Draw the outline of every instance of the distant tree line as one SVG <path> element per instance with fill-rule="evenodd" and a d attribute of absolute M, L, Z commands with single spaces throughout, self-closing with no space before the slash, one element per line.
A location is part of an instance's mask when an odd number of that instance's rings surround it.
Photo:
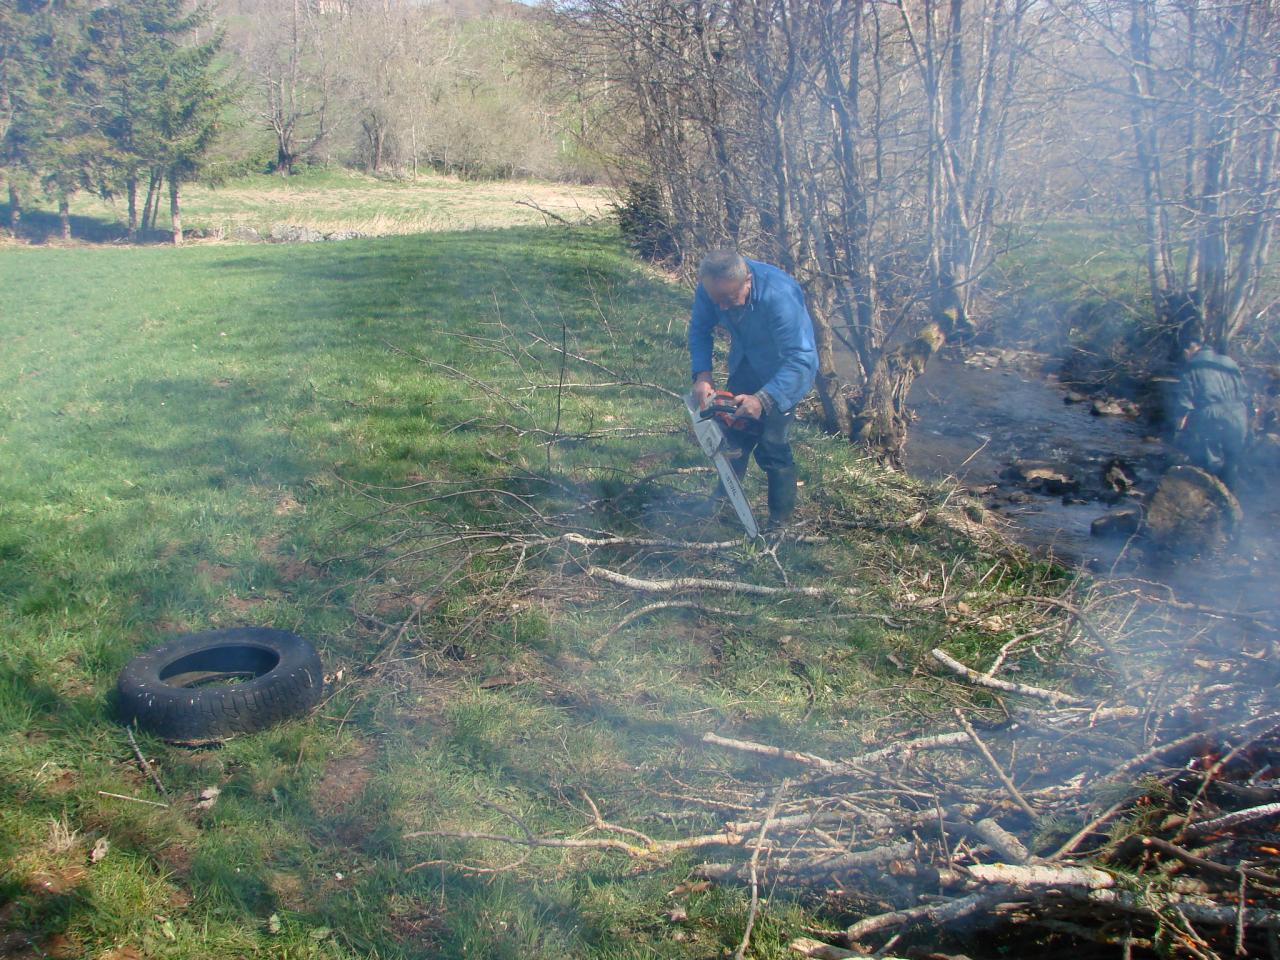
<path fill-rule="evenodd" d="M 526 175 L 580 178 L 592 166 L 578 155 L 579 143 L 562 132 L 560 105 L 549 98 L 531 65 L 531 53 L 541 45 L 544 23 L 527 7 L 510 3 L 460 5 L 399 0 L 222 0 L 230 41 L 246 81 L 242 105 L 253 129 L 270 133 L 265 165 L 284 175 L 311 159 L 330 158 L 378 173 L 413 175 L 422 167 L 468 176 L 503 177 Z"/>
<path fill-rule="evenodd" d="M 611 137 L 615 176 L 629 183 L 622 226 L 648 253 L 686 264 L 710 246 L 736 245 L 782 265 L 802 280 L 816 321 L 820 354 L 818 390 L 828 428 L 866 442 L 892 462 L 901 453 L 908 417 L 903 405 L 911 382 L 942 343 L 979 334 L 987 318 L 983 281 L 1000 261 L 1009 224 L 1041 217 L 1105 213 L 1122 230 L 1132 224 L 1144 247 L 1152 320 L 1164 323 L 1166 350 L 1177 321 L 1198 304 L 1219 346 L 1276 304 L 1263 285 L 1280 198 L 1280 12 L 1272 0 L 1050 0 L 896 0 L 886 3 L 839 0 L 574 0 L 559 4 L 552 61 L 582 107 L 584 128 Z"/>
<path fill-rule="evenodd" d="M 19 230 L 24 205 L 45 196 L 58 204 L 64 237 L 70 234 L 70 200 L 80 190 L 124 201 L 130 240 L 154 229 L 166 202 L 176 241 L 182 239 L 180 196 L 183 183 L 253 172 L 290 174 L 306 164 L 355 165 L 378 175 L 415 176 L 424 168 L 470 177 L 538 176 L 579 179 L 595 176 L 600 166 L 570 129 L 576 116 L 552 96 L 532 53 L 543 45 L 547 21 L 523 4 L 489 0 L 0 0 L 0 175 L 8 184 L 10 230 Z"/>
<path fill-rule="evenodd" d="M 167 198 L 174 243 L 182 243 L 180 188 L 201 173 L 232 92 L 218 61 L 223 35 L 212 27 L 207 11 L 184 0 L 6 0 L 0 4 L 0 167 L 8 184 L 10 230 L 18 231 L 25 201 L 36 190 L 56 200 L 64 239 L 70 237 L 69 199 L 80 190 L 127 198 L 129 238 L 154 227 L 161 205 Z"/>

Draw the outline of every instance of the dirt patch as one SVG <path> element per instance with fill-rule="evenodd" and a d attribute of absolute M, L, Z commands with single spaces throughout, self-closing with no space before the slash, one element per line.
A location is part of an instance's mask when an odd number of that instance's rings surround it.
<path fill-rule="evenodd" d="M 236 571 L 234 567 L 221 564 L 212 563 L 208 561 L 202 560 L 197 562 L 195 570 L 198 574 L 209 577 L 215 583 L 222 583 L 228 580 Z"/>
<path fill-rule="evenodd" d="M 315 580 L 323 576 L 323 571 L 308 560 L 295 556 L 282 555 L 279 551 L 281 539 L 277 534 L 263 537 L 255 542 L 263 558 L 274 566 L 282 581 L 290 583 L 300 580 Z M 277 506 L 277 515 L 282 511 Z"/>
<path fill-rule="evenodd" d="M 306 889 L 302 881 L 297 875 L 280 871 L 273 871 L 268 875 L 267 882 L 280 907 L 287 910 L 297 911 L 305 909 L 309 900 Z"/>
<path fill-rule="evenodd" d="M 55 896 L 67 893 L 80 885 L 87 875 L 87 869 L 78 863 L 58 867 L 50 866 L 42 868 L 33 873 L 28 881 L 28 888 L 31 892 L 43 895 Z"/>
<path fill-rule="evenodd" d="M 193 628 L 191 622 L 184 620 L 178 620 L 163 618 L 154 622 L 153 626 L 156 632 L 166 635 L 172 634 L 174 635 L 192 632 Z"/>
<path fill-rule="evenodd" d="M 441 934 L 445 926 L 443 918 L 439 913 L 424 904 L 406 903 L 393 908 L 387 917 L 389 932 L 400 943 L 413 944 L 416 949 L 433 946 L 439 943 Z"/>
<path fill-rule="evenodd" d="M 371 766 L 374 759 L 372 746 L 361 742 L 352 753 L 331 761 L 320 779 L 311 790 L 312 804 L 317 813 L 325 817 L 341 812 L 361 795 L 373 775 Z"/>
<path fill-rule="evenodd" d="M 184 877 L 189 876 L 193 860 L 193 854 L 189 847 L 180 843 L 170 843 L 156 852 L 155 856 L 158 863 L 166 872 L 175 877 Z M 183 893 L 183 895 L 189 903 L 190 897 Z M 177 895 L 171 895 L 171 900 Z"/>
<path fill-rule="evenodd" d="M 303 505 L 291 495 L 284 494 L 277 502 L 273 512 L 277 516 L 285 516 L 304 509 Z"/>
<path fill-rule="evenodd" d="M 250 614 L 267 602 L 280 599 L 283 595 L 279 591 L 271 590 L 257 595 L 242 597 L 235 595 L 230 596 L 225 599 L 225 605 L 230 612 L 239 616 Z"/>

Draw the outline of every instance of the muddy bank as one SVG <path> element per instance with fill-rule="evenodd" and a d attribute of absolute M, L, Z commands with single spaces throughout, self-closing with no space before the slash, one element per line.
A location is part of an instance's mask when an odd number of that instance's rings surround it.
<path fill-rule="evenodd" d="M 1009 534 L 1033 551 L 1114 576 L 1141 576 L 1176 584 L 1188 593 L 1235 606 L 1273 605 L 1271 584 L 1280 572 L 1280 554 L 1276 542 L 1280 519 L 1267 476 L 1249 478 L 1239 493 L 1246 518 L 1239 544 L 1222 560 L 1183 558 L 1176 564 L 1158 563 L 1126 546 L 1126 540 L 1104 540 L 1091 536 L 1091 523 L 1111 509 L 1139 506 L 1169 464 L 1176 462 L 1177 454 L 1138 410 L 1124 407 L 1096 410 L 1093 400 L 1064 387 L 1042 355 L 1005 350 L 962 359 L 949 355 L 936 358 L 913 386 L 909 401 L 917 416 L 906 452 L 905 465 L 913 474 L 932 479 L 954 478 L 962 487 L 980 496 L 991 512 L 1006 521 Z"/>

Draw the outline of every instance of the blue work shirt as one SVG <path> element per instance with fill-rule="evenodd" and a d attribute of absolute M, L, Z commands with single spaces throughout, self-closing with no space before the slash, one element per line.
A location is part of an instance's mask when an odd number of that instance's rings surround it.
<path fill-rule="evenodd" d="M 723 310 L 715 305 L 701 283 L 697 286 L 692 307 L 688 338 L 692 375 L 712 370 L 713 328 L 718 325 L 727 329 L 732 337 L 727 369 L 731 376 L 744 360 L 765 380 L 763 389 L 782 413 L 794 408 L 812 389 L 818 366 L 812 322 L 806 307 L 801 287 L 794 279 L 775 266 L 747 259 L 752 279 L 751 291 L 744 306 Z"/>

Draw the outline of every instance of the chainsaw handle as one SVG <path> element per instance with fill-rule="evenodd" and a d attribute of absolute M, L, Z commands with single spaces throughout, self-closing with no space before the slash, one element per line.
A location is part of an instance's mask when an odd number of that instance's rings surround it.
<path fill-rule="evenodd" d="M 704 420 L 710 419 L 718 414 L 736 415 L 737 409 L 737 405 L 730 402 L 717 401 L 704 408 L 699 412 L 699 419 Z"/>

